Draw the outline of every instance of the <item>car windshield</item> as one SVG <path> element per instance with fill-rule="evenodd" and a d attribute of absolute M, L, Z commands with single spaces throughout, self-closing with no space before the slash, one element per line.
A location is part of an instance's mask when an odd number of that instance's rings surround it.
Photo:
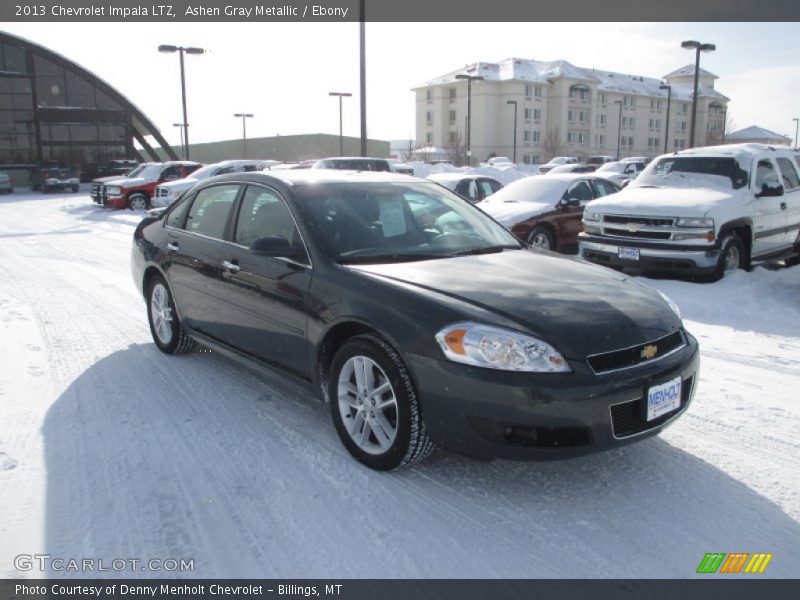
<path fill-rule="evenodd" d="M 625 164 L 621 162 L 609 162 L 611 163 L 606 163 L 597 169 L 597 172 L 608 172 L 619 173 L 624 172 Z"/>
<path fill-rule="evenodd" d="M 138 169 L 125 177 L 132 178 L 157 179 L 163 169 L 163 165 L 160 163 L 153 163 L 155 164 L 144 165 L 141 170 Z"/>
<path fill-rule="evenodd" d="M 703 187 L 707 186 L 739 189 L 748 184 L 748 173 L 741 168 L 737 160 L 731 157 L 670 156 L 658 160 L 648 166 L 636 180 L 636 187 L 648 186 L 681 187 Z"/>
<path fill-rule="evenodd" d="M 561 198 L 569 182 L 561 178 L 550 178 L 547 174 L 534 177 L 528 177 L 515 181 L 494 193 L 483 202 L 494 204 L 504 202 L 520 202 L 543 203 L 554 206 Z"/>
<path fill-rule="evenodd" d="M 482 212 L 451 192 L 433 183 L 336 183 L 323 186 L 309 185 L 295 188 L 301 203 L 307 213 L 310 225 L 335 259 L 342 263 L 382 263 L 444 258 L 461 255 L 495 252 L 522 248 L 519 242 L 508 232 Z"/>

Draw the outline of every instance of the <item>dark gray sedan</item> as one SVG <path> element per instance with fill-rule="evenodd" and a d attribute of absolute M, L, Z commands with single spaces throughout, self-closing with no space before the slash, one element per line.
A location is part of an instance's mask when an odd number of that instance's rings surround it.
<path fill-rule="evenodd" d="M 386 470 L 418 462 L 437 445 L 471 455 L 520 459 L 568 457 L 614 447 L 656 434 L 687 409 L 697 381 L 698 345 L 683 326 L 676 306 L 658 292 L 617 273 L 525 246 L 487 215 L 453 193 L 429 181 L 396 174 L 309 170 L 219 176 L 196 186 L 162 214 L 145 219 L 135 230 L 132 257 L 133 277 L 144 298 L 154 343 L 167 355 L 191 351 L 197 341 L 235 359 L 279 372 L 310 388 L 329 404 L 336 431 L 350 454 L 370 468 Z"/>

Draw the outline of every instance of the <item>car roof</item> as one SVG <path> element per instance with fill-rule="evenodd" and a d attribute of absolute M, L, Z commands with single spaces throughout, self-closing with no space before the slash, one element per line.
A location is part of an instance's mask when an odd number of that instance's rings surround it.
<path fill-rule="evenodd" d="M 372 160 L 389 161 L 385 158 L 371 157 L 328 157 L 326 158 L 318 159 L 317 162 L 328 160 Z"/>
<path fill-rule="evenodd" d="M 212 178 L 207 181 L 220 182 L 230 180 L 269 184 L 278 181 L 290 187 L 317 184 L 356 183 L 423 183 L 430 184 L 431 180 L 387 171 L 364 171 L 321 169 L 288 169 L 290 170 L 268 171 L 227 174 Z"/>

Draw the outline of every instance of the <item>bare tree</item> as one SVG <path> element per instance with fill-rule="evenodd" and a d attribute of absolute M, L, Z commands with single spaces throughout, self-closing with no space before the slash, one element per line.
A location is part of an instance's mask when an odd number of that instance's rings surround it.
<path fill-rule="evenodd" d="M 544 153 L 544 159 L 549 160 L 564 153 L 565 146 L 558 126 L 547 130 L 542 141 L 542 149 Z"/>
<path fill-rule="evenodd" d="M 453 165 L 460 166 L 467 164 L 466 146 L 463 141 L 461 135 L 460 130 L 457 130 L 454 137 L 452 138 L 447 148 L 448 152 L 448 157 L 453 164 Z"/>
<path fill-rule="evenodd" d="M 408 162 L 413 160 L 415 149 L 413 145 L 414 140 L 408 139 L 408 146 L 401 154 L 401 160 L 404 162 Z"/>

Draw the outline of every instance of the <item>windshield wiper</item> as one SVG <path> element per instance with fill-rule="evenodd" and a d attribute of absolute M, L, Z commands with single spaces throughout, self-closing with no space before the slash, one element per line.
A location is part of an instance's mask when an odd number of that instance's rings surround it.
<path fill-rule="evenodd" d="M 356 264 L 381 263 L 402 262 L 445 258 L 449 256 L 448 254 L 435 253 L 405 252 L 403 253 L 394 253 L 346 256 L 340 257 L 338 261 L 341 264 Z"/>
<path fill-rule="evenodd" d="M 449 257 L 498 253 L 508 249 L 517 250 L 521 247 L 512 245 L 494 245 L 484 247 L 470 248 L 453 252 L 446 255 Z"/>

